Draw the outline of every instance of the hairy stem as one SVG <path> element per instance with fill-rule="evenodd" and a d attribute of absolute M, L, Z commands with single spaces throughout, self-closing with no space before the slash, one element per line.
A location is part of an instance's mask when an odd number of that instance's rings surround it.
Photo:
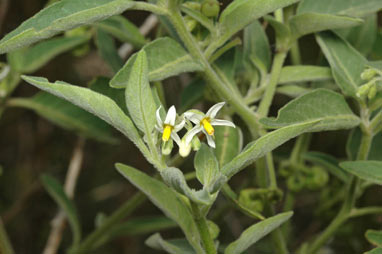
<path fill-rule="evenodd" d="M 207 220 L 204 215 L 203 216 L 199 208 L 196 204 L 192 202 L 191 204 L 192 210 L 194 217 L 194 219 L 199 231 L 206 254 L 216 254 L 217 252 L 212 238 L 208 227 Z"/>

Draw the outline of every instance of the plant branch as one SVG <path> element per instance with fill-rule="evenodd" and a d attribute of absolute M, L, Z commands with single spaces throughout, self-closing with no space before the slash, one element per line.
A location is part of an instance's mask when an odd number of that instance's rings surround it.
<path fill-rule="evenodd" d="M 0 253 L 3 254 L 13 254 L 14 252 L 13 248 L 12 247 L 8 237 L 2 221 L 0 217 Z"/>
<path fill-rule="evenodd" d="M 81 168 L 83 162 L 85 141 L 83 137 L 79 137 L 75 146 L 71 160 L 68 169 L 65 182 L 64 187 L 65 192 L 69 198 L 73 198 L 77 181 Z M 51 223 L 52 228 L 45 247 L 43 253 L 44 254 L 53 254 L 57 253 L 62 237 L 65 227 L 66 219 L 66 215 L 61 209 L 54 218 Z"/>
<path fill-rule="evenodd" d="M 217 252 L 212 238 L 209 230 L 206 218 L 202 214 L 198 206 L 193 202 L 191 202 L 192 211 L 194 216 L 194 219 L 199 231 L 200 235 L 202 239 L 203 245 L 207 254 L 216 254 Z"/>

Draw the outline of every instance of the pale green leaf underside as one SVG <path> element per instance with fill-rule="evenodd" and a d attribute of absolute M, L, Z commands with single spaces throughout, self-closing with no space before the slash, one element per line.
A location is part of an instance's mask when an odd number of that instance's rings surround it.
<path fill-rule="evenodd" d="M 373 250 L 363 253 L 365 254 L 382 254 L 382 248 L 378 247 L 379 248 L 374 248 Z"/>
<path fill-rule="evenodd" d="M 244 231 L 237 240 L 229 244 L 227 248 L 225 249 L 224 254 L 238 254 L 242 253 L 252 245 L 265 236 L 277 228 L 286 221 L 291 218 L 294 212 L 285 212 L 272 217 L 266 219 L 251 226 Z"/>
<path fill-rule="evenodd" d="M 173 39 L 165 37 L 166 38 L 160 38 L 144 46 L 143 49 L 146 52 L 148 60 L 148 64 L 149 80 L 152 81 L 162 80 L 171 76 L 177 75 L 184 72 L 200 71 L 203 69 L 201 64 L 193 59 L 185 50 L 182 46 Z M 133 64 L 138 54 L 133 54 L 123 67 L 113 78 L 110 83 L 111 86 L 117 88 L 125 88 L 132 69 Z"/>
<path fill-rule="evenodd" d="M 235 0 L 223 11 L 220 17 L 219 21 L 222 32 L 222 36 L 221 41 L 224 41 L 229 38 L 233 35 L 241 30 L 255 20 L 277 9 L 285 7 L 294 3 L 298 2 L 300 0 Z"/>
<path fill-rule="evenodd" d="M 289 22 L 292 33 L 295 37 L 300 37 L 304 35 L 317 32 L 326 30 L 343 28 L 355 26 L 359 25 L 363 23 L 362 19 L 343 16 L 339 16 L 330 14 L 307 12 L 309 13 L 303 13 L 292 17 Z"/>
<path fill-rule="evenodd" d="M 382 247 L 382 231 L 372 230 L 368 230 L 365 235 L 368 241 L 374 245 L 381 247 Z"/>
<path fill-rule="evenodd" d="M 252 163 L 256 160 L 284 143 L 289 140 L 303 133 L 311 130 L 317 124 L 319 124 L 319 120 L 309 122 L 299 123 L 284 127 L 277 130 L 273 131 L 250 143 L 245 147 L 243 151 L 228 163 L 222 168 L 221 172 L 229 178 L 238 172 L 246 166 Z"/>
<path fill-rule="evenodd" d="M 330 68 L 326 67 L 317 66 L 303 65 L 297 65 L 293 66 L 287 66 L 283 67 L 281 73 L 280 78 L 278 84 L 294 83 L 314 81 L 319 81 L 328 80 L 332 79 L 332 76 Z"/>
<path fill-rule="evenodd" d="M 357 90 L 360 85 L 364 83 L 360 76 L 362 72 L 365 68 L 367 64 L 367 60 L 348 43 L 337 35 L 332 32 L 322 32 L 315 37 L 331 67 L 333 76 L 337 84 L 343 91 L 347 95 L 355 97 Z"/>
<path fill-rule="evenodd" d="M 378 0 L 319 0 L 321 1 L 313 0 L 303 0 L 299 5 L 297 13 L 315 12 L 332 14 L 345 15 L 357 17 L 363 17 L 368 14 L 376 12 L 382 8 L 382 1 Z"/>
<path fill-rule="evenodd" d="M 163 183 L 129 166 L 117 163 L 116 166 L 117 170 L 134 185 L 147 195 L 147 197 L 171 219 L 178 223 L 178 224 L 185 234 L 187 239 L 197 252 L 201 252 L 200 237 L 192 215 L 188 207 L 181 200 L 175 192 Z"/>
<path fill-rule="evenodd" d="M 87 41 L 90 38 L 87 36 L 75 36 L 71 37 L 64 37 L 54 38 L 40 43 L 29 48 L 26 48 L 12 52 L 7 55 L 8 61 L 12 68 L 17 71 L 21 73 L 31 73 L 37 70 L 43 66 L 56 56 L 66 51 L 70 50 L 83 43 Z"/>
<path fill-rule="evenodd" d="M 207 186 L 216 178 L 219 173 L 219 167 L 218 162 L 212 149 L 205 144 L 202 144 L 201 148 L 198 150 L 195 156 L 194 161 L 194 165 L 196 172 L 196 176 L 200 183 Z"/>
<path fill-rule="evenodd" d="M 346 161 L 348 162 L 344 162 L 340 163 L 340 166 L 347 171 L 352 174 L 364 180 L 380 185 L 382 185 L 382 161 Z"/>
<path fill-rule="evenodd" d="M 50 83 L 46 78 L 27 76 L 21 76 L 25 81 L 43 90 L 69 101 L 74 104 L 97 116 L 114 127 L 122 133 L 138 146 L 143 153 L 147 154 L 147 150 L 136 128 L 130 119 L 117 105 L 113 100 L 108 97 L 86 88 L 71 85 L 62 81 L 58 81 L 54 83 Z"/>
<path fill-rule="evenodd" d="M 322 131 L 331 130 L 352 128 L 356 126 L 360 123 L 360 119 L 352 112 L 342 95 L 327 89 L 317 89 L 291 101 L 279 110 L 277 118 L 264 118 L 259 121 L 267 127 L 272 128 L 278 128 L 299 123 L 308 122 L 316 120 L 321 121 L 310 130 L 312 131 Z"/>
<path fill-rule="evenodd" d="M 117 139 L 113 138 L 110 126 L 100 119 L 92 114 L 80 108 L 65 100 L 45 92 L 41 92 L 30 98 L 13 98 L 8 101 L 8 106 L 13 106 L 27 108 L 33 110 L 38 114 L 61 127 L 68 130 L 74 131 L 78 134 L 104 142 L 116 143 Z"/>
<path fill-rule="evenodd" d="M 84 24 L 91 24 L 96 21 L 105 19 L 113 15 L 119 14 L 134 5 L 134 1 L 126 0 L 63 0 L 57 2 L 42 10 L 34 16 L 21 24 L 19 27 L 8 34 L 0 41 L 0 54 L 25 46 L 29 45 L 40 40 L 51 37 L 63 31 L 71 29 Z"/>
<path fill-rule="evenodd" d="M 67 217 L 73 232 L 73 241 L 74 245 L 79 243 L 81 239 L 81 228 L 80 223 L 76 209 L 74 203 L 69 199 L 64 190 L 61 184 L 54 178 L 44 174 L 41 178 L 43 185 L 49 194 L 55 201 L 59 206 L 65 213 Z"/>
<path fill-rule="evenodd" d="M 216 142 L 215 154 L 220 166 L 221 167 L 231 161 L 234 157 L 238 155 L 242 148 L 243 143 L 241 131 L 238 127 L 234 128 L 227 126 L 217 126 L 214 133 Z"/>
<path fill-rule="evenodd" d="M 172 254 L 195 254 L 195 252 L 185 239 L 164 240 L 159 233 L 156 233 L 148 238 L 145 242 L 145 244 L 152 248 L 157 250 L 164 251 L 167 253 Z"/>

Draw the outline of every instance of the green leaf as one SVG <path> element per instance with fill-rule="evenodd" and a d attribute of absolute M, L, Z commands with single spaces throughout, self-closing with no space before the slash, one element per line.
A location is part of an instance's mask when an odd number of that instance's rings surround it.
<path fill-rule="evenodd" d="M 356 126 L 360 123 L 359 117 L 353 114 L 342 95 L 327 89 L 317 89 L 291 101 L 279 110 L 277 118 L 264 118 L 260 120 L 261 123 L 270 128 L 277 128 L 299 123 L 307 122 L 317 120 L 321 121 L 310 131 L 315 131 L 332 130 L 352 128 Z"/>
<path fill-rule="evenodd" d="M 200 236 L 189 207 L 181 200 L 178 194 L 161 182 L 131 167 L 118 163 L 116 166 L 117 170 L 126 178 L 139 189 L 146 194 L 149 199 L 171 219 L 175 221 L 178 224 L 185 234 L 188 241 L 192 245 L 196 252 L 203 252 L 200 242 Z"/>
<path fill-rule="evenodd" d="M 380 185 L 382 185 L 382 161 L 374 161 L 368 160 L 370 161 L 348 161 L 340 163 L 340 166 L 348 172 L 364 180 Z"/>
<path fill-rule="evenodd" d="M 338 30 L 336 31 L 342 36 L 357 50 L 363 55 L 367 55 L 371 52 L 376 41 L 378 32 L 377 19 L 377 15 L 373 14 L 365 18 L 365 22 L 362 24 L 351 28 Z"/>
<path fill-rule="evenodd" d="M 125 91 L 126 106 L 127 106 L 129 113 L 137 127 L 149 138 L 156 123 L 156 118 L 155 114 L 156 108 L 154 100 L 152 94 L 148 78 L 148 66 L 146 54 L 144 50 L 141 50 L 138 55 L 133 65 L 132 70 L 128 79 L 128 84 Z"/>
<path fill-rule="evenodd" d="M 283 94 L 293 98 L 299 97 L 304 95 L 312 91 L 314 89 L 302 87 L 301 85 L 283 85 L 276 88 L 277 93 Z"/>
<path fill-rule="evenodd" d="M 360 76 L 367 64 L 367 60 L 348 43 L 337 35 L 332 32 L 323 32 L 316 36 L 316 39 L 322 50 L 332 69 L 332 73 L 337 85 L 341 88 L 345 95 L 356 97 L 356 93 L 359 86 L 364 83 Z"/>
<path fill-rule="evenodd" d="M 110 126 L 100 119 L 92 114 L 80 108 L 65 100 L 45 92 L 40 92 L 30 98 L 12 98 L 6 103 L 10 106 L 27 108 L 33 110 L 38 114 L 55 124 L 65 129 L 76 132 L 77 134 L 104 142 L 112 143 L 116 143 L 117 139 L 113 137 Z"/>
<path fill-rule="evenodd" d="M 74 104 L 97 116 L 114 127 L 136 144 L 143 154 L 148 155 L 149 153 L 138 132 L 131 120 L 117 105 L 113 100 L 108 97 L 86 88 L 71 85 L 62 81 L 58 81 L 54 83 L 50 83 L 46 78 L 27 76 L 21 76 L 25 81 L 43 90 L 69 101 Z"/>
<path fill-rule="evenodd" d="M 315 121 L 300 123 L 281 128 L 269 133 L 250 143 L 245 147 L 243 151 L 228 163 L 220 171 L 229 178 L 231 177 L 245 167 L 272 150 L 281 145 L 287 141 L 303 133 L 311 130 L 317 124 L 319 124 L 319 121 Z"/>
<path fill-rule="evenodd" d="M 304 154 L 303 155 L 303 159 L 313 163 L 316 163 L 325 167 L 330 173 L 346 183 L 350 179 L 348 174 L 340 167 L 339 166 L 339 161 L 334 157 L 328 154 L 327 154 L 320 152 L 308 152 Z"/>
<path fill-rule="evenodd" d="M 97 31 L 95 42 L 97 46 L 99 54 L 106 62 L 111 68 L 113 72 L 117 72 L 121 69 L 123 65 L 123 61 L 119 55 L 115 45 L 114 40 L 111 36 L 102 29 L 98 28 Z"/>
<path fill-rule="evenodd" d="M 102 20 L 114 15 L 121 13 L 134 5 L 134 1 L 126 0 L 62 0 L 42 10 L 31 18 L 21 24 L 19 27 L 8 34 L 0 41 L 0 54 L 16 49 L 53 36 L 63 31 L 68 30 L 86 24 L 91 24 L 95 21 Z"/>
<path fill-rule="evenodd" d="M 290 26 L 293 36 L 297 38 L 307 34 L 328 30 L 333 29 L 337 29 L 350 27 L 359 25 L 363 23 L 363 20 L 358 18 L 354 18 L 329 14 L 317 13 L 310 12 L 306 13 L 298 14 L 292 17 L 289 22 Z"/>
<path fill-rule="evenodd" d="M 276 38 L 276 48 L 279 50 L 285 50 L 289 48 L 293 40 L 291 31 L 290 30 L 289 26 L 275 19 L 273 16 L 268 15 L 263 18 L 271 25 L 275 32 Z"/>
<path fill-rule="evenodd" d="M 371 13 L 377 12 L 378 10 L 382 8 L 382 2 L 379 0 L 364 0 L 360 1 L 338 0 L 322 0 L 318 1 L 314 0 L 304 0 L 299 3 L 297 14 L 309 12 L 326 13 L 331 14 L 344 15 L 356 17 L 363 17 Z"/>
<path fill-rule="evenodd" d="M 148 44 L 143 47 L 143 48 L 147 55 L 148 63 L 149 81 L 155 81 L 162 80 L 169 77 L 177 75 L 184 72 L 202 71 L 202 67 L 200 63 L 192 59 L 191 55 L 186 52 L 182 46 L 172 39 L 168 38 L 160 38 Z M 133 64 L 136 60 L 137 54 L 133 54 L 123 67 L 114 77 L 111 81 L 110 86 L 117 88 L 126 88 L 128 78 L 132 70 Z"/>
<path fill-rule="evenodd" d="M 156 231 L 168 229 L 176 227 L 178 225 L 174 221 L 166 217 L 162 216 L 153 216 L 149 217 L 132 218 L 124 222 L 117 225 L 113 228 L 111 233 L 112 237 L 128 236 L 132 236 L 150 233 Z"/>
<path fill-rule="evenodd" d="M 271 56 L 269 43 L 268 38 L 263 27 L 262 26 L 259 21 L 256 20 L 245 28 L 244 31 L 243 47 L 244 55 L 249 58 L 254 57 L 258 58 L 264 65 L 269 70 L 271 63 Z"/>
<path fill-rule="evenodd" d="M 205 186 L 208 186 L 218 177 L 219 173 L 219 165 L 214 153 L 212 149 L 205 144 L 203 143 L 200 148 L 197 152 L 194 159 L 194 165 L 196 172 L 196 176 L 200 183 L 201 183 Z"/>
<path fill-rule="evenodd" d="M 225 250 L 223 254 L 237 254 L 242 253 L 252 245 L 265 236 L 277 228 L 286 221 L 290 219 L 294 212 L 285 212 L 272 217 L 266 219 L 251 226 L 244 231 L 237 240 L 229 244 Z"/>
<path fill-rule="evenodd" d="M 282 68 L 279 81 L 279 84 L 294 83 L 306 82 L 313 81 L 319 81 L 328 80 L 332 79 L 332 76 L 330 68 L 326 67 L 317 66 L 303 65 L 297 65 L 293 66 L 286 66 Z"/>
<path fill-rule="evenodd" d="M 179 239 L 169 240 L 167 241 L 163 239 L 159 233 L 156 233 L 148 238 L 145 242 L 145 244 L 154 249 L 164 251 L 171 254 L 195 254 L 195 252 L 192 248 L 187 242 L 187 241 L 183 239 Z"/>
<path fill-rule="evenodd" d="M 183 5 L 181 8 L 182 12 L 183 12 L 194 19 L 206 28 L 212 32 L 214 31 L 214 24 L 211 19 L 210 19 L 204 15 L 198 10 L 195 10 L 187 7 Z"/>
<path fill-rule="evenodd" d="M 139 30 L 134 24 L 124 17 L 120 15 L 116 15 L 109 18 L 105 20 L 95 24 L 97 27 L 102 28 L 102 30 L 110 34 L 115 37 L 121 41 L 130 43 L 139 48 L 143 46 L 146 42 L 146 40 Z"/>
<path fill-rule="evenodd" d="M 12 52 L 7 55 L 7 59 L 13 70 L 17 71 L 20 73 L 31 73 L 37 70 L 46 64 L 58 55 L 70 50 L 77 46 L 82 44 L 89 40 L 89 36 L 75 36 L 71 37 L 61 37 L 48 40 L 40 43 L 36 45 L 29 48 L 26 48 Z"/>
<path fill-rule="evenodd" d="M 215 154 L 220 166 L 221 167 L 231 161 L 234 157 L 238 155 L 242 148 L 243 144 L 243 139 L 241 131 L 238 127 L 234 128 L 227 126 L 217 126 L 214 133 L 216 145 Z"/>
<path fill-rule="evenodd" d="M 41 178 L 42 184 L 49 194 L 55 201 L 64 212 L 67 217 L 73 233 L 73 245 L 78 245 L 81 239 L 81 228 L 80 223 L 75 206 L 71 200 L 67 196 L 63 188 L 59 182 L 54 178 L 44 174 Z"/>
<path fill-rule="evenodd" d="M 372 250 L 364 253 L 365 254 L 382 254 L 382 248 L 376 248 Z"/>
<path fill-rule="evenodd" d="M 370 243 L 379 247 L 382 247 L 382 231 L 372 230 L 367 230 L 366 234 L 365 235 L 367 239 Z"/>
<path fill-rule="evenodd" d="M 233 35 L 235 34 L 257 19 L 269 13 L 297 2 L 300 0 L 236 0 L 229 4 L 221 14 L 219 21 L 221 31 L 223 32 L 219 41 L 223 43 Z"/>

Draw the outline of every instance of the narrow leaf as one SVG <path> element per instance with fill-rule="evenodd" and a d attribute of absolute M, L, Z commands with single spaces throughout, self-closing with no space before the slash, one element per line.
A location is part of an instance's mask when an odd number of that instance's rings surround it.
<path fill-rule="evenodd" d="M 261 119 L 261 123 L 270 128 L 277 128 L 287 126 L 293 124 L 307 122 L 317 120 L 321 121 L 310 131 L 315 131 L 332 130 L 352 128 L 356 126 L 360 123 L 360 119 L 352 112 L 342 95 L 327 89 L 318 89 L 293 100 L 279 110 L 277 118 L 265 118 Z"/>
<path fill-rule="evenodd" d="M 337 84 L 345 94 L 351 96 L 356 97 L 357 88 L 364 83 L 360 76 L 362 72 L 365 68 L 367 64 L 367 60 L 348 43 L 341 38 L 337 35 L 332 32 L 323 32 L 316 36 L 316 39 L 322 50 L 331 67 L 333 76 Z"/>
<path fill-rule="evenodd" d="M 41 92 L 30 98 L 12 98 L 6 103 L 11 106 L 27 108 L 35 111 L 36 113 L 61 127 L 68 130 L 74 131 L 78 134 L 104 142 L 112 143 L 116 143 L 117 141 L 112 135 L 110 126 L 100 119 L 92 114 L 80 108 L 65 100 L 45 92 Z"/>
<path fill-rule="evenodd" d="M 319 124 L 319 121 L 312 121 L 310 122 L 300 123 L 281 128 L 275 131 L 271 132 L 252 142 L 247 145 L 242 152 L 238 155 L 230 162 L 225 165 L 221 170 L 223 174 L 229 178 L 240 171 L 242 169 L 267 153 L 271 151 L 284 143 L 289 140 L 303 133 L 311 130 L 317 124 Z"/>
<path fill-rule="evenodd" d="M 380 185 L 382 185 L 382 161 L 346 161 L 348 162 L 344 162 L 340 163 L 340 166 L 348 172 L 364 180 Z"/>
<path fill-rule="evenodd" d="M 363 253 L 365 254 L 382 254 L 382 248 L 375 248 L 373 250 Z"/>
<path fill-rule="evenodd" d="M 9 53 L 7 57 L 9 63 L 13 69 L 21 73 L 31 73 L 37 70 L 46 64 L 58 55 L 64 52 L 72 49 L 79 45 L 84 43 L 90 38 L 87 36 L 74 36 L 72 37 L 61 37 L 48 40 L 37 44 L 29 48 L 26 48 Z"/>
<path fill-rule="evenodd" d="M 255 224 L 244 231 L 237 240 L 229 244 L 225 250 L 223 254 L 238 254 L 243 252 L 262 238 L 267 235 L 286 221 L 290 219 L 294 212 L 285 212 L 269 218 Z"/>
<path fill-rule="evenodd" d="M 186 52 L 182 46 L 172 39 L 164 37 L 166 38 L 160 38 L 144 46 L 143 49 L 146 52 L 148 61 L 148 72 L 150 81 L 155 81 L 162 80 L 171 76 L 174 76 L 184 72 L 202 71 L 202 67 L 200 63 L 192 59 L 191 55 Z M 133 54 L 123 67 L 114 77 L 111 81 L 110 86 L 118 88 L 126 88 L 128 78 L 132 70 L 133 64 L 137 58 L 137 54 Z"/>
<path fill-rule="evenodd" d="M 185 234 L 188 241 L 192 245 L 196 252 L 203 252 L 200 243 L 200 236 L 192 215 L 188 207 L 173 190 L 168 187 L 163 183 L 131 167 L 118 163 L 116 166 L 117 170 L 134 185 L 147 195 L 148 198 L 171 219 L 178 223 L 178 224 Z"/>
<path fill-rule="evenodd" d="M 41 178 L 42 183 L 49 194 L 55 201 L 59 206 L 65 213 L 67 217 L 71 227 L 73 234 L 73 245 L 77 245 L 81 239 L 81 228 L 79 220 L 75 206 L 71 200 L 67 196 L 63 188 L 59 182 L 54 178 L 44 174 Z"/>
<path fill-rule="evenodd" d="M 8 34 L 0 41 L 0 54 L 16 49 L 53 36 L 63 31 L 71 29 L 84 24 L 90 24 L 97 20 L 102 20 L 114 15 L 121 13 L 134 5 L 134 1 L 126 0 L 63 0 L 55 3 L 42 10 L 34 16 L 21 24 L 19 27 Z"/>
<path fill-rule="evenodd" d="M 239 154 L 242 148 L 243 144 L 243 139 L 241 131 L 238 127 L 234 128 L 227 126 L 217 126 L 214 133 L 216 142 L 215 154 L 220 166 L 221 167 L 230 162 L 233 158 Z"/>
<path fill-rule="evenodd" d="M 146 40 L 137 27 L 131 22 L 127 19 L 121 15 L 117 15 L 109 18 L 96 24 L 100 28 L 115 37 L 121 41 L 130 43 L 137 47 L 142 47 L 146 42 Z"/>
<path fill-rule="evenodd" d="M 329 14 L 327 14 L 308 12 L 310 13 L 304 13 L 296 15 L 291 18 L 289 22 L 291 29 L 293 35 L 297 38 L 307 34 L 328 30 L 333 29 L 337 29 L 350 27 L 359 25 L 363 23 L 363 20 L 358 18 L 354 18 Z"/>
<path fill-rule="evenodd" d="M 283 67 L 280 75 L 279 84 L 294 83 L 314 81 L 319 81 L 328 80 L 332 79 L 332 76 L 330 68 L 326 67 L 317 66 L 301 65 L 297 65 L 295 66 L 287 66 Z"/>
<path fill-rule="evenodd" d="M 97 46 L 99 54 L 111 68 L 112 71 L 116 73 L 117 72 L 121 69 L 123 65 L 123 61 L 119 55 L 113 38 L 102 29 L 98 28 L 100 29 L 97 29 L 97 33 L 95 42 Z"/>
<path fill-rule="evenodd" d="M 114 127 L 136 144 L 143 154 L 148 154 L 147 148 L 134 125 L 130 119 L 117 105 L 113 100 L 108 97 L 86 88 L 71 85 L 62 81 L 58 81 L 54 83 L 50 83 L 46 78 L 27 76 L 21 76 L 25 81 L 43 90 L 69 101 L 74 104 L 97 116 Z"/>
<path fill-rule="evenodd" d="M 269 13 L 297 2 L 300 0 L 235 0 L 229 5 L 225 9 L 222 13 L 220 17 L 219 22 L 221 29 L 223 33 L 219 42 L 223 42 L 223 43 L 233 35 L 238 32 L 257 19 Z"/>

